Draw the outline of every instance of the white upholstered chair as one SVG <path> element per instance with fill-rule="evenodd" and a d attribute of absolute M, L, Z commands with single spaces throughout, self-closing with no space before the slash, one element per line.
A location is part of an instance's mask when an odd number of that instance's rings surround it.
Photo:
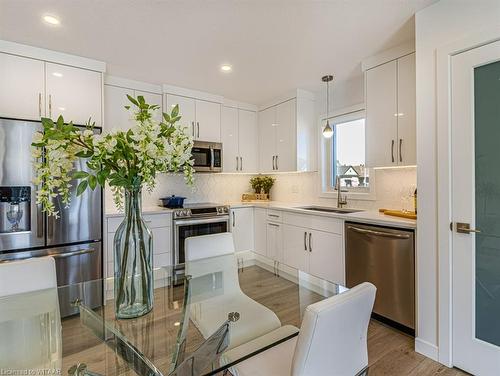
<path fill-rule="evenodd" d="M 232 325 L 229 334 L 229 349 L 241 345 L 281 327 L 281 322 L 273 311 L 244 294 L 239 285 L 238 269 L 232 233 L 220 233 L 187 238 L 185 241 L 186 275 L 191 276 L 192 280 L 191 284 L 192 288 L 190 319 L 205 338 L 210 337 L 223 323 L 227 317 L 227 313 L 235 311 L 241 314 L 240 319 Z M 218 278 L 222 278 L 221 284 L 212 284 L 213 278 Z M 223 316 L 222 312 L 227 312 Z"/>
<path fill-rule="evenodd" d="M 367 332 L 376 292 L 375 286 L 370 283 L 365 282 L 345 292 L 309 306 L 306 309 L 299 335 L 268 350 L 235 365 L 230 371 L 236 376 L 316 376 L 320 375 L 337 376 L 353 376 L 366 373 L 368 364 L 367 343 Z"/>
<path fill-rule="evenodd" d="M 60 318 L 56 276 L 55 262 L 52 256 L 4 263 L 0 263 L 0 369 L 60 369 L 62 356 L 61 322 Z"/>

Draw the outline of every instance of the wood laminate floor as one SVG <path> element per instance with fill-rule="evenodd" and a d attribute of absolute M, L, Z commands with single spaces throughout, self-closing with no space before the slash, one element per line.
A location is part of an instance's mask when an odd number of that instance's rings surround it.
<path fill-rule="evenodd" d="M 390 375 L 400 376 L 413 375 L 457 376 L 467 374 L 457 369 L 450 369 L 414 351 L 414 339 L 409 336 L 372 319 L 368 330 L 369 376 Z M 129 321 L 117 321 L 117 327 L 135 341 L 134 345 L 145 351 L 150 359 L 163 371 L 167 369 L 172 355 L 171 351 L 165 351 L 175 340 L 178 329 L 170 324 L 180 319 L 182 303 L 182 287 L 177 287 L 170 298 L 164 289 L 155 289 L 155 311 L 146 318 L 140 331 L 137 325 L 131 325 Z M 322 299 L 317 294 L 299 289 L 297 285 L 268 271 L 257 266 L 249 266 L 239 276 L 241 289 L 251 298 L 273 310 L 284 325 L 289 324 L 300 327 L 300 311 L 310 304 Z M 88 332 L 82 332 L 79 318 L 71 318 L 63 321 L 63 375 L 70 365 L 80 362 L 86 363 L 91 371 L 107 375 L 135 375 L 114 355 L 112 350 L 97 340 Z M 191 337 L 194 341 L 187 345 L 189 351 L 197 347 L 202 338 L 196 331 L 195 325 L 190 325 Z M 173 305 L 164 304 L 164 299 L 172 299 L 177 303 Z M 113 304 L 108 304 L 105 311 L 112 310 Z"/>

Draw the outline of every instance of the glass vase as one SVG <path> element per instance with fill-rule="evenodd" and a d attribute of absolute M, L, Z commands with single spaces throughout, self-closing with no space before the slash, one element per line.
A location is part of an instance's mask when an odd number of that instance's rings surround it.
<path fill-rule="evenodd" d="M 153 244 L 152 233 L 142 218 L 141 190 L 125 190 L 125 217 L 115 233 L 114 242 L 114 282 L 115 312 L 116 318 L 122 319 L 139 317 L 149 312 L 153 306 L 152 244 Z"/>

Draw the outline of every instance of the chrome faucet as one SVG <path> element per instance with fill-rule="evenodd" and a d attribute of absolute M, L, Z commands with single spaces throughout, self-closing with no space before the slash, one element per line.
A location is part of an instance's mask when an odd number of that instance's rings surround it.
<path fill-rule="evenodd" d="M 340 176 L 337 176 L 336 179 L 337 199 L 337 208 L 341 208 L 345 205 L 347 205 L 347 196 L 342 196 L 341 193 L 344 192 L 349 192 L 345 190 L 343 192 L 341 189 Z"/>

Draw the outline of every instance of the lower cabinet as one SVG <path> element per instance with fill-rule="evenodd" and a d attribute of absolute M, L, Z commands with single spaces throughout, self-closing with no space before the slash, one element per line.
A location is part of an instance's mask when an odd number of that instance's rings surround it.
<path fill-rule="evenodd" d="M 262 256 L 266 256 L 267 251 L 267 209 L 255 207 L 254 210 L 254 235 L 255 241 L 254 248 L 254 252 Z"/>
<path fill-rule="evenodd" d="M 144 214 L 144 220 L 152 232 L 153 238 L 153 268 L 171 265 L 172 261 L 172 220 L 171 213 L 163 214 Z M 106 277 L 112 277 L 114 274 L 114 251 L 113 246 L 114 236 L 118 227 L 125 217 L 122 216 L 107 217 L 106 224 L 107 229 L 106 234 L 106 269 L 105 271 Z"/>
<path fill-rule="evenodd" d="M 234 241 L 236 252 L 246 251 L 250 251 L 254 249 L 254 209 L 251 207 L 247 208 L 232 208 L 230 215 L 230 226 Z"/>
<path fill-rule="evenodd" d="M 274 261 L 283 262 L 283 235 L 282 231 L 283 225 L 279 223 L 268 222 L 266 232 L 267 239 L 266 246 L 266 256 Z"/>
<path fill-rule="evenodd" d="M 285 249 L 284 256 L 284 264 L 306 272 L 309 270 L 309 258 L 308 237 L 309 229 L 287 224 L 283 224 L 283 248 Z"/>

